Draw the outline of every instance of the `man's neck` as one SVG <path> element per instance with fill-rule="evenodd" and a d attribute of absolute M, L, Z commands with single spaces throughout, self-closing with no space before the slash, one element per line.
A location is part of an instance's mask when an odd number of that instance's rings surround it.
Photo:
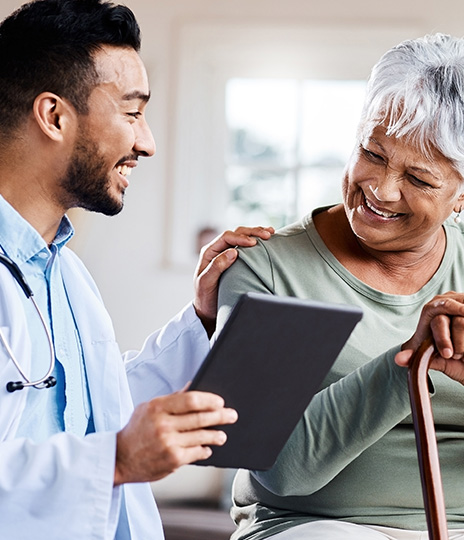
<path fill-rule="evenodd" d="M 5 199 L 44 239 L 49 244 L 54 240 L 62 219 L 67 209 L 60 203 L 57 190 L 60 178 L 66 165 L 66 161 L 63 156 L 66 152 L 63 148 L 46 138 L 31 115 L 25 130 L 19 134 L 6 140 L 0 138 L 0 193 Z"/>
<path fill-rule="evenodd" d="M 24 219 L 30 223 L 44 239 L 49 244 L 52 242 L 56 235 L 65 211 L 55 203 L 53 199 L 48 192 L 46 185 L 23 173 L 18 174 L 18 170 L 14 171 L 8 174 L 8 170 L 3 172 L 0 181 L 0 194 Z"/>

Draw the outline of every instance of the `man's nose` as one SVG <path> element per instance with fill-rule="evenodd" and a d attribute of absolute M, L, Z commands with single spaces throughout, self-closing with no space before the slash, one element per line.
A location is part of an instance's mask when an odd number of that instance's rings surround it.
<path fill-rule="evenodd" d="M 144 119 L 138 122 L 136 132 L 136 136 L 135 140 L 134 149 L 137 153 L 137 154 L 145 157 L 149 157 L 154 155 L 156 151 L 156 146 L 153 135 L 146 121 Z"/>

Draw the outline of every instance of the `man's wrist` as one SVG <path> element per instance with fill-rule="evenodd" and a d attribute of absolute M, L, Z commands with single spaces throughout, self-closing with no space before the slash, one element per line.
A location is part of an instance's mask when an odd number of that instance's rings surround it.
<path fill-rule="evenodd" d="M 212 318 L 205 315 L 195 306 L 195 303 L 193 303 L 193 306 L 196 314 L 203 326 L 209 338 L 211 338 L 216 328 L 216 317 Z"/>

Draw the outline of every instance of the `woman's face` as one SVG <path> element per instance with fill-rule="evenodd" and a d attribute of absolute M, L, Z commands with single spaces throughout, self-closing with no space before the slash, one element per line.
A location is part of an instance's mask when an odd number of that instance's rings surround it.
<path fill-rule="evenodd" d="M 381 251 L 411 251 L 433 245 L 444 221 L 464 200 L 462 194 L 464 187 L 463 180 L 446 158 L 437 151 L 433 152 L 433 159 L 428 159 L 416 148 L 402 138 L 388 137 L 384 126 L 377 126 L 370 134 L 365 135 L 358 147 L 354 151 L 347 166 L 343 183 L 343 194 L 345 210 L 352 229 L 358 240 L 368 248 Z"/>

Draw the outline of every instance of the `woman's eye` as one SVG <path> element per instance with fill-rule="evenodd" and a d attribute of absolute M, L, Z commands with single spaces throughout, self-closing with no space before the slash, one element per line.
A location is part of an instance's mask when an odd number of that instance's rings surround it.
<path fill-rule="evenodd" d="M 377 161 L 383 161 L 383 160 L 382 156 L 371 151 L 366 148 L 362 147 L 362 150 L 367 157 L 372 160 Z"/>
<path fill-rule="evenodd" d="M 421 187 L 432 187 L 428 183 L 421 180 L 415 176 L 411 174 L 408 174 L 408 176 L 410 180 L 413 184 L 418 186 Z"/>

